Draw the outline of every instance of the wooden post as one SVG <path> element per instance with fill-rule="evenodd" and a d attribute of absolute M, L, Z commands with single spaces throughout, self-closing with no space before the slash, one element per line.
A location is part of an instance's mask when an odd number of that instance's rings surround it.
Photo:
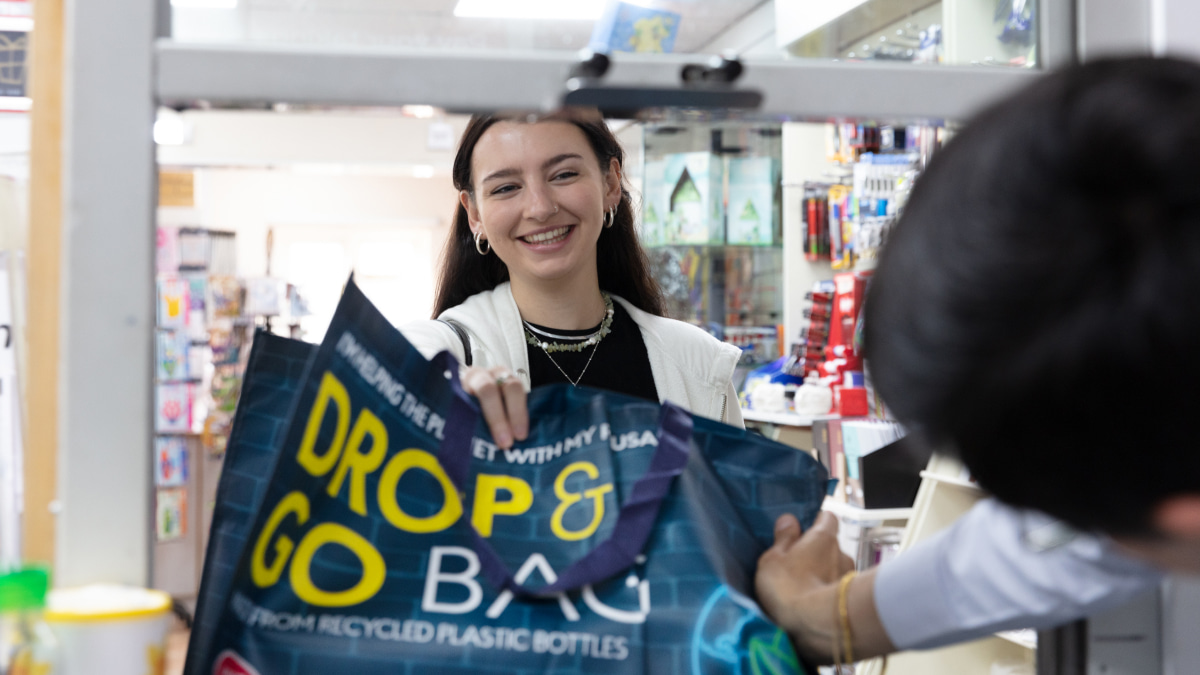
<path fill-rule="evenodd" d="M 64 57 L 63 50 L 63 0 L 37 0 L 34 4 L 34 30 L 32 34 L 31 91 L 32 105 L 28 290 L 28 376 L 26 384 L 28 418 L 25 454 L 25 495 L 23 551 L 25 559 L 53 563 L 55 558 L 55 519 L 50 507 L 57 498 L 58 402 L 62 236 L 62 106 Z"/>

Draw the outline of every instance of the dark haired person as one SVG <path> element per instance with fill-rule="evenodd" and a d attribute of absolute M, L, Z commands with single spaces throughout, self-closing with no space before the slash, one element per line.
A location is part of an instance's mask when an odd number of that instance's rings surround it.
<path fill-rule="evenodd" d="M 761 601 L 811 659 L 828 662 L 843 627 L 834 621 L 843 594 L 856 657 L 903 648 L 935 646 L 1013 627 L 1051 625 L 1114 604 L 1159 582 L 1159 571 L 1200 572 L 1200 448 L 1192 418 L 1200 402 L 1200 65 L 1177 60 L 1141 58 L 1095 62 L 1053 73 L 979 116 L 930 163 L 881 259 L 866 306 L 865 347 L 876 385 L 901 421 L 957 451 L 981 485 L 1009 506 L 988 500 L 942 534 L 877 569 L 839 584 L 828 518 L 801 537 L 793 518 L 780 519 L 775 547 L 762 557 L 757 582 Z"/>
<path fill-rule="evenodd" d="M 686 323 L 664 318 L 662 296 L 636 234 L 631 197 L 623 185 L 624 152 L 604 121 L 592 111 L 569 110 L 542 117 L 474 116 L 465 131 L 454 163 L 453 178 L 460 195 L 441 270 L 434 314 L 465 329 L 465 341 L 444 321 L 421 321 L 402 327 L 407 338 L 428 355 L 448 348 L 465 362 L 465 344 L 469 344 L 472 365 L 461 374 L 464 388 L 477 396 L 497 444 L 505 448 L 528 435 L 526 393 L 531 387 L 557 382 L 606 389 L 656 401 L 670 400 L 700 415 L 739 426 L 743 424 L 731 378 L 741 351 Z"/>

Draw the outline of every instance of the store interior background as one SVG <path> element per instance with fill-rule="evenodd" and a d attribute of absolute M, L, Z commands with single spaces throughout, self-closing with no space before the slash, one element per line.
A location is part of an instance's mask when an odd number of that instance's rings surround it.
<path fill-rule="evenodd" d="M 214 106 L 158 109 L 162 138 L 156 150 L 159 170 L 193 175 L 194 206 L 157 208 L 158 226 L 207 228 L 235 233 L 237 277 L 277 277 L 300 288 L 313 314 L 302 322 L 306 340 L 318 340 L 348 273 L 354 269 L 359 283 L 395 324 L 429 316 L 438 261 L 457 196 L 449 180 L 454 145 L 468 118 L 422 107 L 360 108 L 282 105 L 231 108 Z M 575 50 L 588 44 L 591 22 L 455 18 L 452 0 L 413 0 L 398 4 L 373 0 L 231 0 L 227 3 L 175 0 L 172 27 L 174 40 L 187 42 L 440 48 L 446 49 Z M 1011 62 L 1021 55 L 975 37 L 973 31 L 989 31 L 995 0 L 873 0 L 865 4 L 887 14 L 848 13 L 838 26 L 850 33 L 859 17 L 876 24 L 852 45 L 815 29 L 829 22 L 815 14 L 789 19 L 784 3 L 767 0 L 678 1 L 654 3 L 684 15 L 675 52 L 706 54 L 732 49 L 747 58 L 853 58 L 909 23 L 924 26 L 941 20 L 946 26 L 946 62 L 959 64 Z M 828 178 L 832 166 L 826 158 L 827 119 L 781 122 L 782 260 L 780 321 L 785 336 L 797 336 L 803 321 L 804 294 L 815 280 L 831 278 L 829 263 L 806 260 L 801 244 L 803 183 Z M 30 121 L 26 103 L 0 103 L 0 251 L 28 251 Z M 204 541 L 195 528 L 186 539 L 154 544 L 151 584 L 185 598 L 196 593 Z M 1097 27 L 1090 45 L 1095 52 L 1137 49 L 1156 26 L 1113 20 L 1106 36 Z M 627 178 L 637 197 L 641 189 L 645 123 L 615 119 L 612 124 L 628 153 Z M 28 19 L 28 1 L 0 2 L 0 10 L 16 12 L 10 19 Z M 1095 12 L 1122 13 L 1121 2 L 1092 1 Z M 207 505 L 202 497 L 188 504 L 196 524 Z M 821 3 L 831 13 L 863 2 Z M 1186 39 L 1177 38 L 1180 52 L 1198 53 Z"/>

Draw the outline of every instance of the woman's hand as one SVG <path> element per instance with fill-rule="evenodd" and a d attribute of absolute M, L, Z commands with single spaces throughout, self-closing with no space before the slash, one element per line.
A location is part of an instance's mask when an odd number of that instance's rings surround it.
<path fill-rule="evenodd" d="M 789 634 L 798 653 L 812 664 L 830 664 L 833 659 L 834 642 L 841 634 L 837 624 L 838 580 L 855 567 L 853 561 L 841 552 L 837 541 L 838 521 L 832 513 L 822 512 L 808 531 L 803 533 L 797 520 L 791 515 L 780 516 L 775 525 L 775 544 L 760 557 L 755 582 L 759 602 L 768 615 Z M 848 589 L 848 608 L 855 658 L 861 659 L 888 653 L 895 649 L 882 626 L 874 604 L 874 569 L 855 577 Z"/>
<path fill-rule="evenodd" d="M 521 381 L 505 367 L 499 366 L 491 368 L 471 367 L 464 370 L 460 379 L 465 391 L 478 399 L 482 411 L 496 445 L 506 449 L 511 448 L 514 440 L 524 440 L 528 434 L 529 425 L 527 405 L 527 394 Z"/>

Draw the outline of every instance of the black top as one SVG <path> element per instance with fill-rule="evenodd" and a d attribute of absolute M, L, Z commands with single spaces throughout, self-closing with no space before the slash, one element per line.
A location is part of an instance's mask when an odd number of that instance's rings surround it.
<path fill-rule="evenodd" d="M 547 355 L 539 346 L 527 345 L 533 387 L 579 379 L 579 386 L 603 389 L 658 402 L 659 398 L 652 374 L 648 354 L 638 326 L 620 303 L 613 301 L 614 315 L 610 333 L 592 347 L 585 347 L 581 352 L 557 351 Z M 532 324 L 540 330 L 563 336 L 587 336 L 597 331 L 600 325 L 584 330 L 563 330 Z M 535 338 L 549 342 L 566 343 L 570 340 L 549 340 L 534 333 Z"/>

